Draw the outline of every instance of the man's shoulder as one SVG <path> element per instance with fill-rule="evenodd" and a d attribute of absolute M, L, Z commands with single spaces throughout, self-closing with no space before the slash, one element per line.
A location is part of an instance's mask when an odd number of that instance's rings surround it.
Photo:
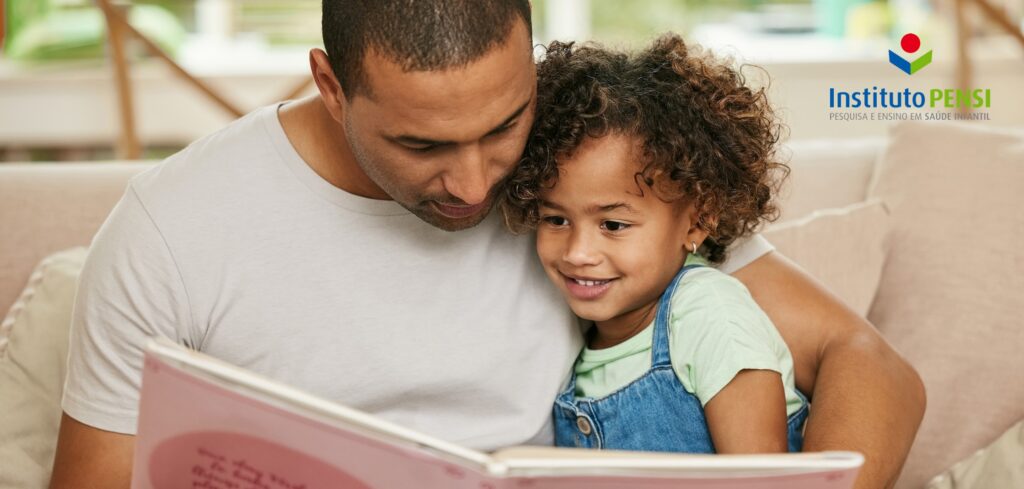
<path fill-rule="evenodd" d="M 273 133 L 269 118 L 276 117 L 275 106 L 268 106 L 256 110 L 234 121 L 217 131 L 197 140 L 131 180 L 130 186 L 144 206 L 155 211 L 183 212 L 190 211 L 195 207 L 216 205 L 226 200 L 237 200 L 235 193 L 266 181 L 267 173 L 281 167 L 280 142 Z"/>
<path fill-rule="evenodd" d="M 273 144 L 273 139 L 267 126 L 267 119 L 274 116 L 274 105 L 255 110 L 220 129 L 195 141 L 176 153 L 168 157 L 151 169 L 136 176 L 130 184 L 144 198 L 167 190 L 176 194 L 189 188 L 220 183 L 216 179 L 233 176 L 247 167 L 251 168 L 279 159 Z"/>

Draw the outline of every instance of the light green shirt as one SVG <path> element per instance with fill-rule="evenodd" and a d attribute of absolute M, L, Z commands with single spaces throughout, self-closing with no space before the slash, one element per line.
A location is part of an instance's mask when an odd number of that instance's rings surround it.
<path fill-rule="evenodd" d="M 669 320 L 669 334 L 671 363 L 684 389 L 697 396 L 703 407 L 743 369 L 773 370 L 781 374 L 786 394 L 787 414 L 791 415 L 801 407 L 803 401 L 796 393 L 791 355 L 784 341 L 766 314 L 760 309 L 747 290 L 738 280 L 711 267 L 701 267 L 689 271 L 683 278 L 672 296 Z M 650 370 L 653 323 L 633 337 L 615 346 L 598 350 L 585 348 L 574 368 L 577 377 L 575 394 L 579 397 L 601 398 L 625 386 Z M 685 264 L 707 264 L 703 258 L 690 254 Z"/>

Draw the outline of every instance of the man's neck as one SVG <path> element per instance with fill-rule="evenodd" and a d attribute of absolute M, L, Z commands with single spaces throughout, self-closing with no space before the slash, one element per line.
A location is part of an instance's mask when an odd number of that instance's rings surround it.
<path fill-rule="evenodd" d="M 373 199 L 390 200 L 389 196 L 368 178 L 357 163 L 345 137 L 343 126 L 333 119 L 318 95 L 291 102 L 279 107 L 278 118 L 290 143 L 305 163 L 324 180 L 336 187 L 352 194 Z"/>

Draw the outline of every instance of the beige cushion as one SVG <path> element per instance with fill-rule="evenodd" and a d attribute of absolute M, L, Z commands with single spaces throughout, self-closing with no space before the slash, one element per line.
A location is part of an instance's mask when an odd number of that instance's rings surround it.
<path fill-rule="evenodd" d="M 886 337 L 919 371 L 927 388 L 928 404 L 923 422 L 897 487 L 918 489 L 938 473 L 986 445 L 1024 417 L 1024 353 L 1024 322 L 1021 309 L 1024 287 L 1024 133 L 987 131 L 981 124 L 941 124 L 917 122 L 900 124 L 893 129 L 890 145 L 880 162 L 876 183 L 870 194 L 884 199 L 891 212 L 892 226 L 887 243 L 888 255 L 879 290 L 868 317 Z"/>
<path fill-rule="evenodd" d="M 830 139 L 794 141 L 789 142 L 781 155 L 788 160 L 791 171 L 778 197 L 783 221 L 803 217 L 816 210 L 843 207 L 864 201 L 867 195 L 868 187 L 877 161 L 885 146 L 885 139 L 857 139 L 851 140 Z"/>
<path fill-rule="evenodd" d="M 801 219 L 788 221 L 771 226 L 764 235 L 781 253 L 795 262 L 820 281 L 862 316 L 866 316 L 878 286 L 885 258 L 883 243 L 889 228 L 888 212 L 881 200 L 872 200 L 837 209 L 819 210 Z"/>
<path fill-rule="evenodd" d="M 51 255 L 38 265 L 23 292 L 0 326 L 0 488 L 38 488 L 47 486 L 52 465 L 57 432 L 61 415 L 60 401 L 65 375 L 69 327 L 77 277 L 87 253 L 84 247 Z"/>
<path fill-rule="evenodd" d="M 1024 420 L 1015 425 L 989 446 L 977 452 L 965 460 L 958 463 L 945 472 L 936 477 L 928 484 L 927 489 L 979 489 L 1002 488 L 1024 488 Z"/>

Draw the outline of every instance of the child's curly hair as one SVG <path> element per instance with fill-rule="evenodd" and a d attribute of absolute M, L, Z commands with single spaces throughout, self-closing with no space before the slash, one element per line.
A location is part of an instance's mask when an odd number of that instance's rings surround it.
<path fill-rule="evenodd" d="M 586 137 L 598 138 L 615 132 L 640 139 L 646 163 L 636 175 L 636 181 L 650 187 L 664 201 L 692 198 L 699 212 L 698 224 L 710 234 L 702 246 L 702 255 L 712 262 L 724 261 L 726 248 L 738 238 L 753 232 L 761 222 L 775 220 L 778 211 L 771 199 L 790 169 L 776 157 L 776 147 L 782 128 L 767 100 L 764 88 L 754 91 L 747 87 L 742 74 L 721 62 L 686 45 L 680 37 L 671 33 L 656 40 L 649 48 L 631 55 L 590 44 L 580 46 L 556 41 L 549 45 L 544 59 L 538 64 L 537 116 L 522 161 L 505 181 L 500 207 L 508 227 L 516 233 L 534 229 L 538 222 L 539 193 L 557 183 L 559 159 L 571 155 Z"/>

